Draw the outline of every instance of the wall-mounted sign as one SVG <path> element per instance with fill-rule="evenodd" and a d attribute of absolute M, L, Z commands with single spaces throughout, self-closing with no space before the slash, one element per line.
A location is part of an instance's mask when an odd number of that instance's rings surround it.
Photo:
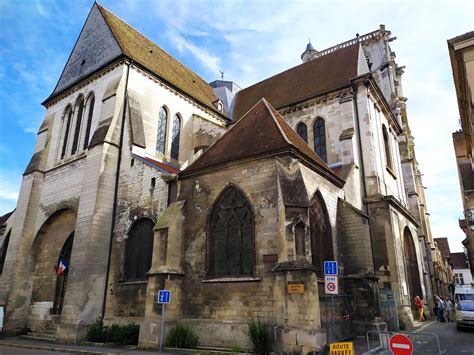
<path fill-rule="evenodd" d="M 288 281 L 287 287 L 289 295 L 290 294 L 300 294 L 304 293 L 304 282 L 302 281 Z"/>

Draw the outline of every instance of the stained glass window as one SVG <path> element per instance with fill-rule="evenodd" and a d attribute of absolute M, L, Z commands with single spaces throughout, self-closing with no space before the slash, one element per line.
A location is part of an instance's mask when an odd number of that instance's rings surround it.
<path fill-rule="evenodd" d="M 327 162 L 326 138 L 325 133 L 325 123 L 323 119 L 319 117 L 316 120 L 313 127 L 314 135 L 314 148 L 316 153 L 323 161 Z"/>
<path fill-rule="evenodd" d="M 166 110 L 163 106 L 159 112 L 157 131 L 157 136 L 156 151 L 164 155 L 165 153 L 166 134 L 167 126 L 167 119 L 168 115 Z"/>
<path fill-rule="evenodd" d="M 223 193 L 214 205 L 210 218 L 210 275 L 215 277 L 234 276 L 253 276 L 255 255 L 254 257 L 254 223 L 253 214 L 249 203 L 243 193 L 234 187 L 229 187 Z"/>
<path fill-rule="evenodd" d="M 301 122 L 297 125 L 297 134 L 307 143 L 308 143 L 307 132 L 307 125 Z"/>
<path fill-rule="evenodd" d="M 181 120 L 179 116 L 180 115 L 174 115 L 173 119 L 172 128 L 172 138 L 171 155 L 171 159 L 179 160 L 179 157 L 180 135 L 181 124 Z"/>

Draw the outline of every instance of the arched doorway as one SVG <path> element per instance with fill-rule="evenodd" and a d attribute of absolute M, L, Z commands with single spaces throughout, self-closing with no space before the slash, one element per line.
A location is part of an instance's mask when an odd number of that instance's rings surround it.
<path fill-rule="evenodd" d="M 323 262 L 327 260 L 334 260 L 333 246 L 331 234 L 331 229 L 326 207 L 323 199 L 319 191 L 316 191 L 311 201 L 309 214 L 310 230 L 311 241 L 312 263 L 316 269 L 317 277 L 323 277 Z"/>
<path fill-rule="evenodd" d="M 414 310 L 414 301 L 416 296 L 422 297 L 422 290 L 420 280 L 420 276 L 419 272 L 418 263 L 415 246 L 412 235 L 408 227 L 405 227 L 404 232 L 404 239 L 403 237 L 404 247 L 405 273 L 406 273 L 407 283 L 409 290 L 410 302 Z"/>
<path fill-rule="evenodd" d="M 55 294 L 53 304 L 52 314 L 58 315 L 61 314 L 64 301 L 65 292 L 66 290 L 67 280 L 70 268 L 70 262 L 73 243 L 74 236 L 74 232 L 72 232 L 67 239 L 62 248 L 57 260 L 56 267 L 58 269 L 60 262 L 67 267 L 60 273 L 56 268 L 56 275 L 57 273 L 56 281 Z"/>
<path fill-rule="evenodd" d="M 70 209 L 64 209 L 55 212 L 43 223 L 36 236 L 32 245 L 31 259 L 32 275 L 32 286 L 30 306 L 31 311 L 29 317 L 28 325 L 32 329 L 39 329 L 44 322 L 51 318 L 51 314 L 60 314 L 62 309 L 62 303 L 64 303 L 64 292 L 66 288 L 69 266 L 62 275 L 57 276 L 57 271 L 59 256 L 62 255 L 66 256 L 69 262 L 72 249 L 72 244 L 77 216 L 75 211 Z"/>

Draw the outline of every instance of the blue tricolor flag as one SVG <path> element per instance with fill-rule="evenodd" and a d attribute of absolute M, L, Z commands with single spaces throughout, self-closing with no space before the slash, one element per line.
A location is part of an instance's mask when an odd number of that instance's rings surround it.
<path fill-rule="evenodd" d="M 59 262 L 57 269 L 56 276 L 60 276 L 67 268 L 69 265 L 67 259 L 60 255 Z"/>

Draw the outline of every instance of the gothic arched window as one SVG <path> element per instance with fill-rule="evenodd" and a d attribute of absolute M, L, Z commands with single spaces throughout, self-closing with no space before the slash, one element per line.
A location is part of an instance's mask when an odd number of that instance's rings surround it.
<path fill-rule="evenodd" d="M 157 130 L 157 134 L 156 151 L 161 154 L 165 155 L 166 134 L 167 128 L 167 124 L 168 114 L 165 108 L 166 107 L 161 107 L 159 113 Z"/>
<path fill-rule="evenodd" d="M 171 159 L 179 160 L 180 135 L 181 125 L 181 121 L 180 117 L 177 113 L 173 118 L 172 127 L 172 136 L 171 155 Z"/>
<path fill-rule="evenodd" d="M 72 146 L 71 153 L 73 156 L 76 152 L 78 147 L 79 138 L 81 129 L 83 112 L 84 108 L 84 98 L 81 96 L 78 100 L 76 104 L 75 111 L 75 129 L 74 133 Z"/>
<path fill-rule="evenodd" d="M 214 277 L 237 276 L 253 276 L 255 260 L 254 251 L 254 220 L 251 205 L 241 191 L 234 187 L 229 186 L 221 195 L 215 203 L 211 213 L 209 221 L 210 243 L 209 274 Z"/>
<path fill-rule="evenodd" d="M 153 238 L 154 234 L 153 229 L 154 225 L 153 221 L 147 218 L 141 218 L 134 222 L 128 234 L 128 238 L 126 240 L 126 244 L 124 277 L 127 281 L 134 280 L 146 280 L 146 274 L 149 270 L 152 262 L 153 242 Z"/>
<path fill-rule="evenodd" d="M 9 231 L 4 240 L 3 244 L 1 248 L 0 263 L 0 274 L 2 274 L 5 261 L 8 248 L 9 241 L 10 237 L 11 231 Z"/>
<path fill-rule="evenodd" d="M 305 123 L 301 122 L 299 124 L 298 122 L 297 128 L 296 130 L 298 135 L 307 143 L 308 143 L 307 131 L 307 127 Z"/>
<path fill-rule="evenodd" d="M 316 272 L 318 276 L 322 277 L 323 266 L 323 262 L 326 261 L 334 260 L 333 248 L 330 228 L 330 224 L 324 201 L 318 190 L 314 195 L 311 201 L 309 214 L 310 224 L 311 247 L 312 257 L 312 263 L 316 268 Z"/>
<path fill-rule="evenodd" d="M 72 110 L 71 106 L 68 106 L 63 117 L 63 123 L 62 121 L 63 127 L 63 142 L 60 159 L 62 159 L 65 157 L 67 149 L 69 133 L 72 119 Z"/>
<path fill-rule="evenodd" d="M 87 120 L 85 134 L 83 147 L 84 149 L 88 148 L 91 129 L 93 114 L 95 102 L 95 98 L 93 95 L 89 95 L 89 97 L 87 103 Z"/>
<path fill-rule="evenodd" d="M 383 136 L 385 153 L 386 159 L 386 165 L 391 169 L 393 169 L 391 154 L 389 140 L 389 136 L 386 128 L 385 125 L 382 125 Z"/>
<path fill-rule="evenodd" d="M 314 123 L 313 129 L 314 137 L 314 149 L 316 153 L 323 161 L 327 163 L 326 137 L 325 134 L 325 124 L 324 120 L 320 117 L 318 117 Z"/>

